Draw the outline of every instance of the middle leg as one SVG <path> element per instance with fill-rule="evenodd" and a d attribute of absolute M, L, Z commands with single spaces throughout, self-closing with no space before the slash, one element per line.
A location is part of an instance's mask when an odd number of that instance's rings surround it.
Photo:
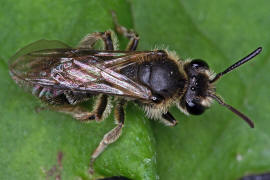
<path fill-rule="evenodd" d="M 137 33 L 135 31 L 127 29 L 127 28 L 119 24 L 117 17 L 115 13 L 115 12 L 112 11 L 113 23 L 114 21 L 115 28 L 117 33 L 122 35 L 130 40 L 127 46 L 126 50 L 129 51 L 135 51 L 138 45 L 139 41 L 139 37 Z"/>
<path fill-rule="evenodd" d="M 125 100 L 119 100 L 116 105 L 115 108 L 114 112 L 115 120 L 117 124 L 117 126 L 107 133 L 104 136 L 102 140 L 99 144 L 98 146 L 92 154 L 90 160 L 89 171 L 92 175 L 94 172 L 93 166 L 96 159 L 106 148 L 108 145 L 116 141 L 120 136 L 122 132 L 122 129 L 124 125 L 124 120 L 125 116 L 124 111 Z"/>
<path fill-rule="evenodd" d="M 112 106 L 111 103 L 111 98 L 104 94 L 100 94 L 95 101 L 94 109 L 92 111 L 89 115 L 88 118 L 83 119 L 85 120 L 81 120 L 86 122 L 90 120 L 94 120 L 98 121 L 98 122 L 103 120 L 107 118 L 111 111 Z"/>
<path fill-rule="evenodd" d="M 104 44 L 105 48 L 103 49 L 108 50 L 114 50 L 114 44 L 111 35 L 112 32 L 108 30 L 109 31 L 101 32 L 97 32 L 90 34 L 87 35 L 82 39 L 78 45 L 78 48 L 86 48 L 93 49 L 94 46 L 98 40 L 102 40 Z"/>

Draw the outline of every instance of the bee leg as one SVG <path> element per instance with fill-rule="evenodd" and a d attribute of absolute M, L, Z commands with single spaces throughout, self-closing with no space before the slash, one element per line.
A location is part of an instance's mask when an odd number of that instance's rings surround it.
<path fill-rule="evenodd" d="M 114 113 L 117 126 L 107 133 L 104 136 L 102 140 L 99 144 L 98 146 L 92 154 L 90 159 L 89 172 L 89 173 L 93 174 L 94 172 L 93 166 L 96 159 L 105 149 L 108 145 L 114 142 L 120 137 L 124 123 L 124 115 L 125 117 L 124 110 L 125 101 L 121 100 L 116 104 L 115 108 Z"/>
<path fill-rule="evenodd" d="M 91 115 L 83 120 L 81 121 L 86 121 L 93 120 L 93 119 L 99 122 L 107 118 L 111 111 L 111 107 L 112 107 L 111 103 L 111 99 L 106 95 L 104 94 L 100 94 L 95 101 L 95 105 L 93 111 L 92 110 Z"/>
<path fill-rule="evenodd" d="M 120 25 L 119 23 L 116 15 L 115 12 L 112 12 L 113 21 L 115 26 L 115 28 L 117 33 L 122 35 L 130 40 L 127 46 L 126 50 L 129 51 L 135 51 L 138 45 L 139 41 L 139 37 L 137 33 L 134 30 L 130 30 L 125 27 Z"/>
<path fill-rule="evenodd" d="M 102 40 L 104 43 L 106 51 L 107 50 L 114 50 L 114 44 L 111 35 L 111 31 L 107 30 L 109 31 L 101 32 L 97 32 L 90 34 L 86 35 L 79 43 L 77 47 L 80 48 L 86 48 L 93 49 L 94 46 L 98 40 Z"/>
<path fill-rule="evenodd" d="M 178 121 L 176 120 L 175 119 L 170 112 L 166 112 L 168 113 L 163 113 L 161 117 L 162 122 L 169 126 L 173 126 L 177 125 Z"/>
<path fill-rule="evenodd" d="M 95 120 L 95 117 L 94 119 L 93 114 L 86 109 L 78 105 L 71 105 L 67 104 L 65 105 L 49 106 L 48 109 L 55 111 L 64 113 L 70 115 L 77 120 L 79 120 L 83 122 L 88 121 Z"/>
<path fill-rule="evenodd" d="M 107 95 L 101 94 L 96 98 L 94 108 L 92 112 L 90 112 L 86 109 L 78 105 L 75 104 L 79 102 L 80 102 L 76 97 L 75 95 L 74 99 L 69 92 L 68 94 L 64 94 L 66 95 L 66 100 L 64 101 L 68 101 L 69 104 L 50 106 L 49 105 L 48 109 L 60 112 L 71 115 L 74 118 L 81 121 L 82 122 L 86 122 L 94 120 L 98 121 L 102 121 L 104 119 L 110 114 L 111 110 L 111 100 Z"/>
<path fill-rule="evenodd" d="M 108 95 L 103 94 L 99 94 L 95 100 L 95 103 L 93 111 L 91 113 L 87 119 L 87 116 L 84 118 L 80 120 L 84 121 L 82 120 L 86 121 L 95 119 L 96 121 L 100 121 L 104 119 L 110 114 L 111 108 L 111 101 Z M 71 105 L 74 105 L 90 98 L 89 94 L 86 94 L 78 93 L 70 91 L 66 91 L 65 94 L 66 97 L 68 101 Z"/>
<path fill-rule="evenodd" d="M 92 95 L 88 93 L 79 92 L 69 91 L 64 91 L 65 98 L 68 102 L 69 104 L 74 105 L 84 101 L 89 100 Z"/>

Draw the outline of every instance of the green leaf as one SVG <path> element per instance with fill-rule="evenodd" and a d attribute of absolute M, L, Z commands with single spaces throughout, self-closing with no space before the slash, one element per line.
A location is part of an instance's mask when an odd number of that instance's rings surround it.
<path fill-rule="evenodd" d="M 8 59 L 19 49 L 30 43 L 40 39 L 54 39 L 62 41 L 72 46 L 76 45 L 82 37 L 88 33 L 107 30 L 113 28 L 110 10 L 116 10 L 120 23 L 129 28 L 133 27 L 140 36 L 139 50 L 153 49 L 157 46 L 162 48 L 166 47 L 177 52 L 183 60 L 190 57 L 205 59 L 211 68 L 218 73 L 259 46 L 264 48 L 262 54 L 244 66 L 222 78 L 217 87 L 217 92 L 229 103 L 249 116 L 255 123 L 255 129 L 250 129 L 242 120 L 216 103 L 201 116 L 186 116 L 179 112 L 176 108 L 172 108 L 173 115 L 180 121 L 176 127 L 167 127 L 160 123 L 147 120 L 137 106 L 131 103 L 127 107 L 127 119 L 121 138 L 109 147 L 98 159 L 95 164 L 96 176 L 113 176 L 120 175 L 135 179 L 212 179 L 236 179 L 247 174 L 270 171 L 269 114 L 270 106 L 268 69 L 270 68 L 268 47 L 270 43 L 269 34 L 269 10 L 270 2 L 265 0 L 244 2 L 231 0 L 221 1 L 197 1 L 193 0 L 185 1 L 140 0 L 134 1 L 115 0 L 47 1 L 43 0 L 29 1 L 10 0 L 2 2 L 0 8 L 0 37 L 1 41 L 0 80 L 1 88 L 0 101 L 0 179 L 54 179 L 59 171 L 57 159 L 59 152 L 63 153 L 61 179 L 92 179 L 87 172 L 90 154 L 94 150 L 105 133 L 114 127 L 112 115 L 102 123 L 82 124 L 63 114 L 50 111 L 35 112 L 35 107 L 40 105 L 38 100 L 18 87 L 11 79 L 8 73 Z M 120 37 L 120 42 L 122 49 L 127 41 Z M 58 172 L 52 173 L 53 166 L 58 167 Z"/>

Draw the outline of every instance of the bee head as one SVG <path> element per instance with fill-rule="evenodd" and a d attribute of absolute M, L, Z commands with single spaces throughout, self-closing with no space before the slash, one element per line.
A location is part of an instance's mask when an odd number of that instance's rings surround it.
<path fill-rule="evenodd" d="M 208 97 L 207 92 L 209 88 L 209 75 L 210 73 L 208 64 L 204 61 L 200 59 L 195 59 L 185 65 L 184 69 L 188 76 L 188 84 L 186 92 L 184 96 L 183 97 L 182 102 L 186 109 L 189 114 L 198 115 L 202 114 L 209 105 L 208 104 L 210 103 L 206 103 Z"/>
<path fill-rule="evenodd" d="M 204 61 L 200 59 L 195 59 L 189 62 L 184 65 L 184 69 L 187 74 L 188 78 L 188 82 L 187 89 L 185 93 L 180 101 L 179 106 L 184 109 L 190 114 L 195 115 L 199 115 L 203 113 L 211 104 L 212 100 L 216 100 L 219 104 L 225 107 L 237 115 L 244 120 L 253 128 L 254 126 L 253 122 L 249 118 L 239 111 L 230 105 L 225 103 L 215 92 L 214 84 L 219 78 L 243 64 L 250 60 L 261 52 L 262 48 L 260 47 L 245 57 L 235 63 L 226 69 L 222 72 L 218 73 L 216 76 L 212 77 L 209 68 L 208 64 Z"/>

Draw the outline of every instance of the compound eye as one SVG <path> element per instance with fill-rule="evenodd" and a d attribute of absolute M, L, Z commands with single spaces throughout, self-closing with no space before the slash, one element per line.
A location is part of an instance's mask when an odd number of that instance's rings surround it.
<path fill-rule="evenodd" d="M 204 61 L 200 59 L 195 59 L 190 62 L 191 67 L 195 68 L 196 69 L 202 68 L 205 69 L 209 69 L 209 68 L 208 64 Z"/>
<path fill-rule="evenodd" d="M 202 114 L 205 110 L 205 107 L 203 106 L 199 103 L 193 100 L 194 101 L 186 101 L 186 108 L 189 113 L 193 115 L 198 115 Z"/>

